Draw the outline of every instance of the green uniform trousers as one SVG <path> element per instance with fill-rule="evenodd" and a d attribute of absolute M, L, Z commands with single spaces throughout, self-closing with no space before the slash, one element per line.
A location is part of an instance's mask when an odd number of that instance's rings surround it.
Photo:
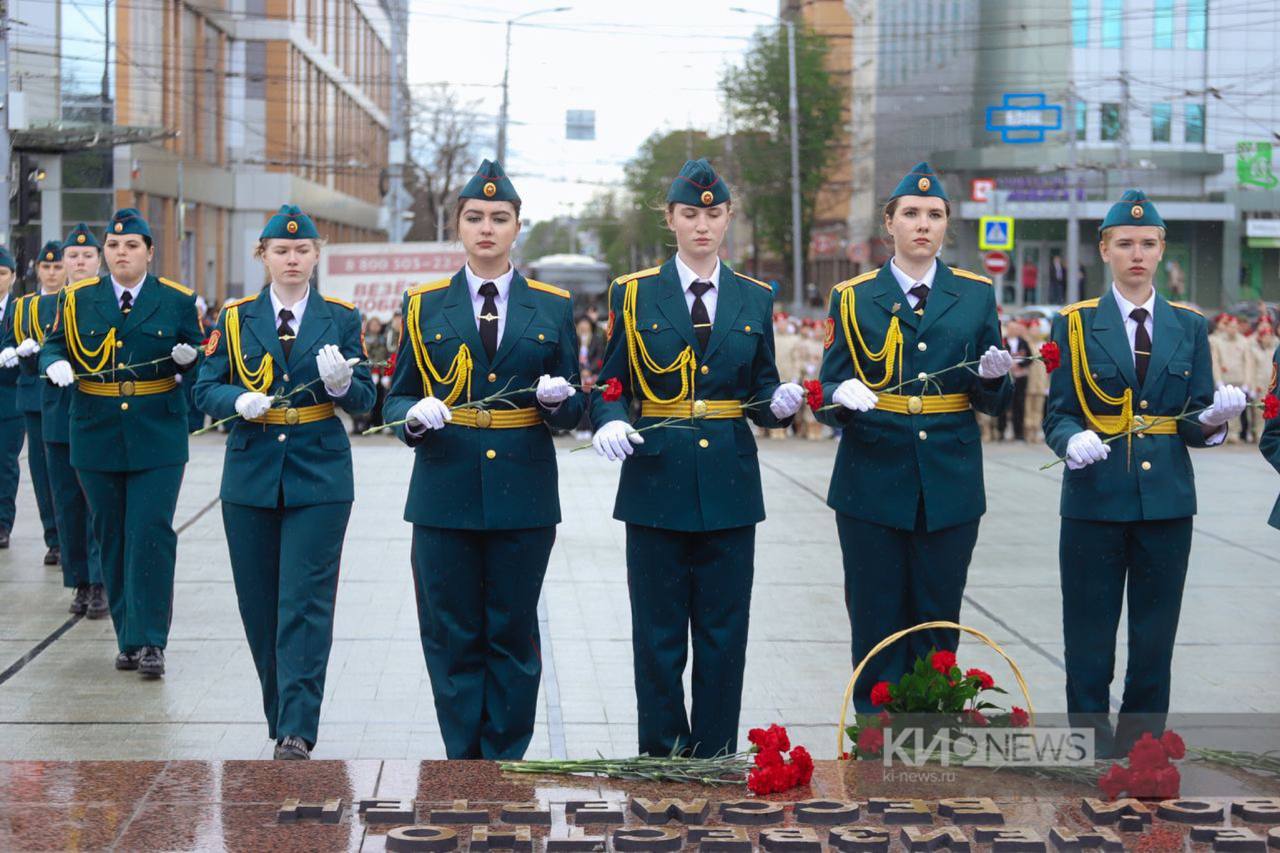
<path fill-rule="evenodd" d="M 839 512 L 836 517 L 844 568 L 846 605 L 851 625 L 853 662 L 855 667 L 876 644 L 897 631 L 929 621 L 958 621 L 970 560 L 977 540 L 979 523 L 977 519 L 928 533 L 921 502 L 914 530 L 903 530 L 857 519 Z M 854 689 L 854 703 L 857 713 L 872 713 L 875 709 L 870 702 L 870 690 L 879 681 L 894 682 L 913 668 L 916 658 L 926 658 L 933 649 L 953 651 L 958 647 L 958 630 L 931 629 L 906 636 L 871 658 Z"/>
<path fill-rule="evenodd" d="M 145 646 L 166 647 L 171 620 L 177 536 L 172 525 L 185 465 L 180 464 L 127 472 L 78 470 L 89 506 L 93 532 L 101 550 L 102 573 L 120 651 L 133 651 Z"/>
<path fill-rule="evenodd" d="M 19 484 L 20 472 L 19 459 L 25 438 L 25 424 L 21 414 L 17 416 L 0 420 L 0 528 L 11 531 L 16 520 L 16 495 Z"/>
<path fill-rule="evenodd" d="M 261 685 L 269 737 L 277 741 L 293 734 L 315 745 L 333 632 L 334 609 L 343 543 L 351 509 L 350 501 L 269 509 L 222 502 L 222 511 L 240 613 Z"/>
<path fill-rule="evenodd" d="M 1169 705 L 1172 658 L 1191 544 L 1193 520 L 1189 517 L 1164 520 L 1109 522 L 1062 518 L 1059 545 L 1065 652 L 1067 709 L 1072 725 L 1089 726 L 1095 730 L 1095 751 L 1099 756 L 1124 755 L 1145 730 L 1159 737 Z M 1113 736 L 1109 719 L 1109 690 L 1114 675 L 1116 635 L 1127 591 L 1128 616 L 1128 660 L 1119 722 Z"/>
<path fill-rule="evenodd" d="M 45 546 L 51 548 L 59 544 L 53 500 L 45 455 L 41 414 L 37 411 L 24 413 L 27 438 L 27 452 L 28 466 L 36 499 L 38 512 L 43 528 Z"/>
<path fill-rule="evenodd" d="M 421 640 L 447 756 L 451 759 L 515 760 L 522 758 L 533 734 L 541 669 L 537 604 L 556 533 L 555 526 L 519 529 L 464 530 L 413 525 L 413 566 Z"/>
<path fill-rule="evenodd" d="M 676 750 L 703 757 L 736 750 L 754 566 L 755 524 L 712 531 L 679 531 L 626 524 L 626 550 L 632 621 L 632 643 L 638 711 L 639 752 L 664 757 Z M 686 714 L 683 683 L 691 634 L 693 653 L 691 714 Z"/>
<path fill-rule="evenodd" d="M 77 472 L 70 464 L 70 447 L 68 443 L 45 442 L 46 462 L 56 517 L 64 587 L 73 588 L 81 584 L 102 583 L 100 552 L 93 537 L 86 499 Z"/>

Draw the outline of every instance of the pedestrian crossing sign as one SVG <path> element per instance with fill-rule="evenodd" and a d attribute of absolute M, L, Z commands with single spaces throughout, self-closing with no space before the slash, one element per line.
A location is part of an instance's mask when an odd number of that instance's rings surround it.
<path fill-rule="evenodd" d="M 1013 217 L 1005 216 L 982 216 L 979 221 L 979 249 L 986 251 L 1008 251 L 1013 249 L 1014 243 L 1014 230 L 1015 222 Z"/>

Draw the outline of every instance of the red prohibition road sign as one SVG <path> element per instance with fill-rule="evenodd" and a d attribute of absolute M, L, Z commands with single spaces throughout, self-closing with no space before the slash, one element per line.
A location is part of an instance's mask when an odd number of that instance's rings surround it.
<path fill-rule="evenodd" d="M 990 251 L 983 254 L 983 262 L 985 271 L 990 275 L 1003 275 L 1009 268 L 1010 260 L 1008 254 L 1002 251 Z"/>

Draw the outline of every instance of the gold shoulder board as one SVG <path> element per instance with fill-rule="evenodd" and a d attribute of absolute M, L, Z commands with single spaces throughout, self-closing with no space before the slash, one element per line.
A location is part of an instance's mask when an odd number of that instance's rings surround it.
<path fill-rule="evenodd" d="M 546 283 L 529 279 L 526 279 L 528 285 L 531 289 L 555 295 L 567 299 L 571 299 L 571 294 L 568 290 Z"/>
<path fill-rule="evenodd" d="M 960 268 L 953 267 L 949 267 L 952 274 L 962 278 L 981 282 L 990 285 L 992 284 L 992 279 Z"/>
<path fill-rule="evenodd" d="M 187 296 L 195 296 L 195 291 L 179 283 L 163 277 L 158 277 L 158 279 L 161 283 L 182 293 Z"/>

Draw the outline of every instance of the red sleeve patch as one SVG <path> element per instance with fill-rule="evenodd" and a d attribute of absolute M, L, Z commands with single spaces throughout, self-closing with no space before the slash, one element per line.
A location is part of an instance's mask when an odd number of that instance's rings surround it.
<path fill-rule="evenodd" d="M 220 342 L 221 334 L 220 330 L 215 329 L 205 344 L 204 351 L 205 357 L 210 357 L 216 352 Z"/>
<path fill-rule="evenodd" d="M 607 340 L 611 340 L 614 329 L 615 321 L 615 312 L 611 310 L 608 315 L 608 319 L 606 335 Z"/>
<path fill-rule="evenodd" d="M 828 317 L 825 322 L 826 330 L 824 340 L 824 349 L 829 349 L 834 342 L 835 336 L 835 323 L 834 318 Z"/>

